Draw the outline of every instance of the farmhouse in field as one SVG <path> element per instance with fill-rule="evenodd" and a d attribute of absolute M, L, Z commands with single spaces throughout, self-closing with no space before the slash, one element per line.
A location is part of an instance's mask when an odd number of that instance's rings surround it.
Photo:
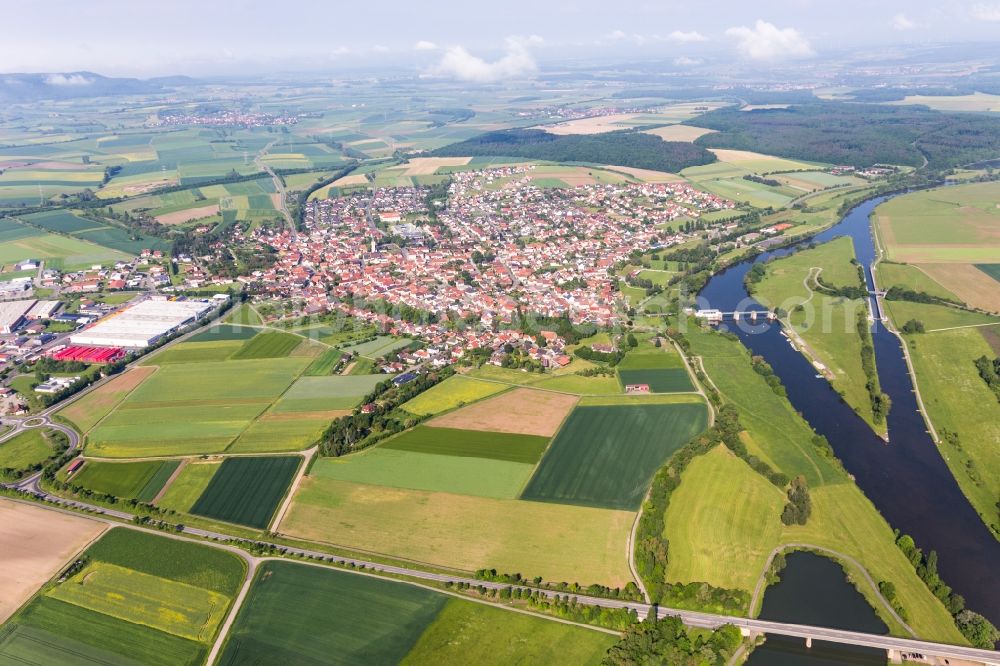
<path fill-rule="evenodd" d="M 629 384 L 625 386 L 625 392 L 629 394 L 641 394 L 650 393 L 650 388 L 648 384 Z"/>

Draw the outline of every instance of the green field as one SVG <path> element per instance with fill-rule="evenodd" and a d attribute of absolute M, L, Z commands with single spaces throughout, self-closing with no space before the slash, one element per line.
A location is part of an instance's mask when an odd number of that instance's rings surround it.
<path fill-rule="evenodd" d="M 584 395 L 616 394 L 621 392 L 621 386 L 615 375 L 584 376 L 575 374 L 564 374 L 546 378 L 531 385 L 539 388 L 575 394 Z"/>
<path fill-rule="evenodd" d="M 623 386 L 635 384 L 647 384 L 653 393 L 664 393 L 694 391 L 694 387 L 686 368 L 655 369 L 629 370 L 619 369 L 618 374 L 620 381 Z"/>
<path fill-rule="evenodd" d="M 259 333 L 259 329 L 253 328 L 249 326 L 245 326 L 225 324 L 218 324 L 205 329 L 187 339 L 188 343 L 202 342 L 245 341 L 251 339 Z"/>
<path fill-rule="evenodd" d="M 124 499 L 136 499 L 147 503 L 156 496 L 179 465 L 179 461 L 106 462 L 90 460 L 71 479 L 72 483 L 100 493 L 106 493 Z"/>
<path fill-rule="evenodd" d="M 998 282 L 1000 282 L 1000 263 L 992 263 L 990 264 L 976 264 L 976 268 L 985 273 Z"/>
<path fill-rule="evenodd" d="M 831 385 L 842 394 L 846 402 L 878 433 L 886 433 L 886 422 L 875 423 L 869 393 L 866 387 L 868 380 L 861 363 L 862 341 L 857 330 L 857 313 L 866 311 L 864 300 L 829 296 L 815 289 L 813 280 L 819 268 L 822 282 L 836 287 L 860 285 L 852 239 L 848 237 L 841 237 L 810 249 L 766 263 L 766 275 L 757 285 L 753 296 L 766 306 L 780 308 L 789 313 L 787 320 L 806 343 L 819 362 L 828 369 Z"/>
<path fill-rule="evenodd" d="M 217 630 L 245 576 L 246 567 L 242 560 L 228 552 L 190 541 L 119 527 L 108 531 L 86 551 L 87 565 L 66 581 L 48 586 L 0 630 L 0 663 L 95 665 L 99 664 L 148 664 L 153 666 L 194 665 L 203 663 Z"/>
<path fill-rule="evenodd" d="M 424 589 L 389 581 L 285 562 L 266 562 L 259 571 L 253 586 L 234 624 L 219 663 L 223 665 L 275 663 L 348 664 L 398 663 L 410 650 L 447 601 L 446 596 Z M 358 619 L 364 617 L 364 631 L 359 630 Z M 323 631 L 316 631 L 318 621 Z"/>
<path fill-rule="evenodd" d="M 523 499 L 619 509 L 634 510 L 640 506 L 653 475 L 672 453 L 707 426 L 707 410 L 703 404 L 675 404 L 670 405 L 602 406 L 584 406 L 574 409 L 553 441 L 522 495 Z"/>
<path fill-rule="evenodd" d="M 923 323 L 926 331 L 941 329 L 996 323 L 1000 323 L 1000 317 L 997 317 L 947 306 L 901 301 L 884 300 L 883 303 L 886 311 L 897 327 L 902 327 L 907 321 L 914 319 Z"/>
<path fill-rule="evenodd" d="M 331 420 L 344 413 L 333 409 L 333 411 L 274 415 L 266 414 L 255 421 L 226 449 L 226 453 L 258 453 L 299 451 L 308 448 L 317 442 L 325 429 L 329 426 Z"/>
<path fill-rule="evenodd" d="M 562 663 L 578 665 L 600 664 L 609 648 L 616 642 L 615 636 L 546 620 L 489 606 L 451 598 L 401 663 L 410 666 L 437 666 L 441 664 L 475 664 L 505 666 L 509 664 L 551 664 Z"/>
<path fill-rule="evenodd" d="M 530 663 L 597 664 L 615 640 L 614 636 L 458 599 L 424 589 L 387 580 L 285 562 L 268 562 L 262 567 L 234 625 L 219 663 L 223 665 L 273 663 L 348 664 L 399 663 L 412 665 L 457 663 L 499 665 Z M 356 618 L 365 617 L 365 632 L 357 631 Z M 324 631 L 313 631 L 317 622 L 322 622 Z"/>
<path fill-rule="evenodd" d="M 305 376 L 330 376 L 343 354 L 340 350 L 330 349 L 324 352 L 314 360 L 310 366 L 305 371 Z"/>
<path fill-rule="evenodd" d="M 967 497 L 988 525 L 1000 530 L 996 507 L 997 498 L 1000 494 L 1000 425 L 1000 404 L 976 369 L 974 362 L 979 357 L 995 358 L 997 354 L 980 332 L 985 329 L 968 328 L 904 336 L 916 373 L 916 382 L 931 420 L 940 437 L 946 430 L 957 434 L 958 446 L 946 436 L 940 444 L 943 456 Z"/>
<path fill-rule="evenodd" d="M 6 218 L 0 220 L 0 265 L 23 261 L 26 257 L 45 261 L 46 266 L 66 270 L 86 269 L 95 264 L 109 264 L 130 259 L 128 254 L 79 239 L 53 234 Z"/>
<path fill-rule="evenodd" d="M 53 449 L 48 443 L 43 428 L 25 430 L 4 442 L 0 443 L 0 469 L 7 468 L 15 470 L 27 469 L 46 460 L 53 455 Z"/>
<path fill-rule="evenodd" d="M 323 459 L 316 462 L 310 472 L 310 476 L 372 485 L 469 495 L 501 499 L 513 499 L 519 494 L 533 471 L 534 465 L 502 460 L 425 453 L 377 447 L 363 452 L 334 459 Z"/>
<path fill-rule="evenodd" d="M 335 376 L 303 376 L 296 381 L 275 404 L 273 411 L 277 413 L 290 413 L 350 409 L 358 405 L 362 398 L 369 393 L 380 383 L 389 380 L 390 375 L 381 375 Z"/>
<path fill-rule="evenodd" d="M 236 307 L 226 316 L 225 321 L 232 324 L 239 325 L 260 326 L 262 322 L 261 318 L 249 304 L 243 303 Z"/>
<path fill-rule="evenodd" d="M 394 351 L 405 348 L 414 342 L 410 339 L 406 338 L 397 338 L 390 336 L 378 336 L 373 340 L 343 347 L 342 351 L 369 358 L 376 359 Z"/>
<path fill-rule="evenodd" d="M 440 413 L 454 408 L 495 394 L 509 388 L 502 384 L 477 380 L 462 376 L 453 376 L 418 395 L 403 405 L 402 409 L 416 415 L 431 415 Z"/>
<path fill-rule="evenodd" d="M 299 346 L 304 340 L 300 337 L 292 334 L 279 331 L 267 331 L 251 338 L 231 358 L 236 359 L 267 359 L 287 357 L 292 350 Z"/>
<path fill-rule="evenodd" d="M 223 340 L 219 341 L 197 342 L 188 341 L 174 345 L 162 352 L 148 359 L 144 364 L 151 365 L 163 365 L 173 363 L 198 363 L 216 361 L 223 361 L 229 358 L 236 352 L 242 348 L 243 343 L 237 340 Z"/>
<path fill-rule="evenodd" d="M 266 528 L 285 494 L 303 458 L 297 456 L 274 456 L 270 457 L 249 457 L 227 458 L 209 482 L 205 490 L 191 508 L 190 513 L 215 519 L 262 529 Z"/>
<path fill-rule="evenodd" d="M 740 589 L 752 593 L 771 550 L 780 543 L 781 522 L 779 518 L 786 499 L 784 493 L 721 445 L 693 460 L 683 474 L 680 485 L 671 497 L 666 516 L 664 533 L 670 544 L 668 565 L 666 580 L 684 582 L 703 581 L 717 587 Z"/>
<path fill-rule="evenodd" d="M 171 363 L 162 366 L 136 388 L 88 434 L 87 450 L 89 454 L 111 457 L 138 457 L 158 455 L 176 455 L 221 452 L 284 392 L 311 361 L 307 358 L 237 360 L 190 363 Z"/>
<path fill-rule="evenodd" d="M 548 443 L 548 438 L 538 436 L 466 430 L 424 426 L 420 425 L 388 440 L 380 448 L 462 457 L 474 457 L 532 464 L 538 462 Z"/>
<path fill-rule="evenodd" d="M 157 505 L 163 508 L 185 513 L 190 511 L 193 505 L 202 494 L 221 463 L 190 463 L 184 467 L 167 489 Z"/>
<path fill-rule="evenodd" d="M 1000 198 L 1000 182 L 986 182 L 965 184 L 914 192 L 893 198 L 877 207 L 875 213 L 879 235 L 889 260 L 911 263 L 935 263 L 942 262 L 985 263 L 995 261 L 1000 251 L 1000 242 L 994 233 L 1000 217 L 996 203 Z"/>

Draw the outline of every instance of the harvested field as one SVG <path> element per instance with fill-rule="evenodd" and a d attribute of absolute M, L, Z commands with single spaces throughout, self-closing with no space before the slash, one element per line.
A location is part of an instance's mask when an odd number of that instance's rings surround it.
<path fill-rule="evenodd" d="M 637 510 L 654 474 L 674 452 L 707 426 L 707 410 L 703 404 L 632 405 L 577 407 L 554 439 L 522 495 L 522 499 L 626 510 Z"/>
<path fill-rule="evenodd" d="M 391 488 L 307 476 L 303 480 L 279 529 L 289 535 L 469 571 L 485 567 L 558 581 L 565 580 L 595 582 L 620 587 L 631 580 L 624 546 L 635 518 L 635 513 L 556 504 Z"/>
<path fill-rule="evenodd" d="M 955 263 L 939 264 L 921 264 L 917 266 L 935 281 L 970 306 L 993 312 L 1000 312 L 1000 284 L 988 274 L 973 264 L 965 264 Z M 996 256 L 1000 256 L 999 248 Z"/>
<path fill-rule="evenodd" d="M 576 396 L 527 388 L 517 388 L 500 395 L 467 406 L 434 419 L 427 424 L 435 427 L 522 434 L 552 437 L 577 402 Z"/>
<path fill-rule="evenodd" d="M 647 130 L 644 132 L 658 136 L 667 141 L 692 142 L 703 135 L 715 132 L 716 130 L 708 129 L 686 125 L 675 124 Z"/>
<path fill-rule="evenodd" d="M 470 429 L 466 430 L 438 427 L 432 427 L 428 424 L 419 426 L 387 440 L 380 448 L 462 457 L 471 457 L 533 464 L 539 460 L 548 443 L 548 437 L 498 432 L 486 432 Z"/>
<path fill-rule="evenodd" d="M 220 214 L 219 213 L 219 204 L 213 204 L 194 208 L 190 208 L 160 215 L 155 217 L 158 222 L 165 225 L 176 225 Z"/>
<path fill-rule="evenodd" d="M 0 622 L 6 621 L 43 584 L 59 571 L 78 552 L 107 528 L 103 523 L 0 498 L 0 533 L 3 544 L 3 566 L 0 570 Z"/>
<path fill-rule="evenodd" d="M 404 165 L 405 169 L 403 174 L 408 176 L 425 175 L 432 175 L 441 167 L 462 166 L 466 165 L 471 161 L 472 157 L 419 157 L 412 158 Z"/>
<path fill-rule="evenodd" d="M 676 174 L 634 167 L 610 165 L 605 168 L 613 171 L 625 173 L 638 179 L 643 182 L 652 183 L 677 182 L 681 182 L 686 179 Z"/>
<path fill-rule="evenodd" d="M 227 458 L 213 477 L 203 493 L 191 508 L 191 513 L 215 519 L 262 529 L 267 527 L 276 509 L 286 492 L 302 460 L 301 456 L 275 456 L 271 457 L 249 457 Z"/>
<path fill-rule="evenodd" d="M 367 185 L 368 183 L 365 174 L 349 174 L 338 179 L 332 183 L 333 186 L 338 187 L 345 187 L 363 185 Z"/>
<path fill-rule="evenodd" d="M 714 153 L 721 162 L 735 165 L 741 168 L 760 173 L 764 172 L 806 170 L 815 170 L 817 164 L 793 160 L 750 151 L 723 149 L 710 149 L 710 152 Z"/>
<path fill-rule="evenodd" d="M 542 129 L 549 133 L 559 135 L 584 134 L 596 134 L 610 132 L 625 129 L 634 125 L 633 121 L 638 117 L 641 118 L 641 114 L 628 113 L 624 114 L 612 114 L 574 120 L 552 124 L 538 126 L 532 129 Z"/>
<path fill-rule="evenodd" d="M 153 367 L 138 366 L 133 367 L 60 410 L 58 414 L 75 425 L 85 434 L 105 416 L 134 389 L 140 385 L 143 381 L 157 370 Z"/>

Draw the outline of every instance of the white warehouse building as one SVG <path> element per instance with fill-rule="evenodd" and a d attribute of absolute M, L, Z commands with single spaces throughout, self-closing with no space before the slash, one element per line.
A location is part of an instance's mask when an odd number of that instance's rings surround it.
<path fill-rule="evenodd" d="M 71 336 L 70 342 L 75 345 L 105 347 L 145 348 L 163 337 L 182 327 L 195 321 L 213 308 L 214 304 L 202 301 L 185 301 L 147 300 L 113 315 L 78 333 Z"/>

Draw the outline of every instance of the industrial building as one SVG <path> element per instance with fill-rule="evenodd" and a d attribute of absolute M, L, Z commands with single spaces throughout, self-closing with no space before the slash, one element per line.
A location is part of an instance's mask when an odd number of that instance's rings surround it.
<path fill-rule="evenodd" d="M 71 336 L 70 341 L 74 346 L 144 348 L 153 344 L 161 338 L 195 321 L 215 307 L 212 303 L 201 301 L 146 300 L 110 316 L 94 325 Z"/>
<path fill-rule="evenodd" d="M 24 321 L 26 313 L 37 303 L 32 299 L 20 300 L 0 302 L 0 333 L 7 334 L 13 333 Z"/>

